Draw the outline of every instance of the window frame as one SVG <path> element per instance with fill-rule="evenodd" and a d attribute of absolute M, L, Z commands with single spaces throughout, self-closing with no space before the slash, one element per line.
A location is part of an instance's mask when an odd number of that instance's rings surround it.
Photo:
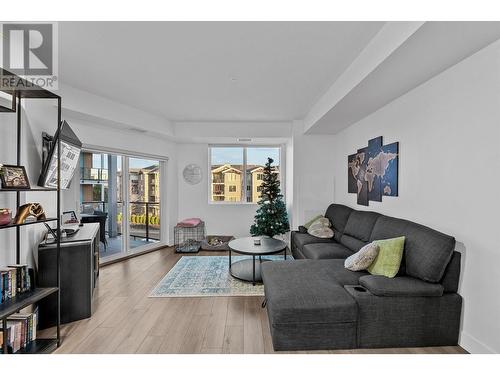
<path fill-rule="evenodd" d="M 257 205 L 257 202 L 247 202 L 248 193 L 247 186 L 247 149 L 252 148 L 275 148 L 279 149 L 280 169 L 279 177 L 280 181 L 280 187 L 281 193 L 286 201 L 285 180 L 286 182 L 285 173 L 285 162 L 284 158 L 285 152 L 283 144 L 261 144 L 257 145 L 247 144 L 209 144 L 208 147 L 207 180 L 207 189 L 208 203 L 212 205 Z M 243 163 L 244 175 L 242 179 L 242 184 L 241 188 L 242 194 L 242 199 L 239 201 L 212 201 L 211 196 L 212 181 L 211 180 L 211 170 L 212 166 L 211 162 L 212 158 L 212 148 L 243 148 Z"/>

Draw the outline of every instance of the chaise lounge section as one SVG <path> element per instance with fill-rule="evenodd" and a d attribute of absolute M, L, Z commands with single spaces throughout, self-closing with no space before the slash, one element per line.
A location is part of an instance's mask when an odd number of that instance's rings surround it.
<path fill-rule="evenodd" d="M 267 262 L 263 265 L 262 272 L 274 350 L 298 350 L 441 346 L 457 345 L 460 324 L 462 297 L 457 293 L 460 273 L 460 253 L 454 251 L 455 238 L 416 223 L 371 212 L 356 211 L 344 205 L 331 204 L 325 214 L 332 224 L 335 238 L 326 240 L 313 237 L 301 228 L 296 232 L 292 232 L 291 247 L 296 262 Z M 371 241 L 406 236 L 403 259 L 398 275 L 394 278 L 372 275 L 366 272 L 353 272 L 344 268 L 344 259 Z"/>

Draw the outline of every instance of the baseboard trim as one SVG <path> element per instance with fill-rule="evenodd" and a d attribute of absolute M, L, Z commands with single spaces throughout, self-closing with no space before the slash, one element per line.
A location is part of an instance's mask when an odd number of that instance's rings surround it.
<path fill-rule="evenodd" d="M 472 354 L 499 354 L 497 352 L 471 335 L 463 331 L 462 331 L 460 339 L 460 346 L 467 351 Z"/>
<path fill-rule="evenodd" d="M 100 262 L 100 267 L 104 267 L 109 265 L 127 260 L 136 257 L 153 252 L 160 250 L 171 248 L 172 247 L 163 245 L 161 246 L 152 248 L 142 251 L 134 253 L 131 253 L 127 255 L 116 258 L 115 258 Z"/>

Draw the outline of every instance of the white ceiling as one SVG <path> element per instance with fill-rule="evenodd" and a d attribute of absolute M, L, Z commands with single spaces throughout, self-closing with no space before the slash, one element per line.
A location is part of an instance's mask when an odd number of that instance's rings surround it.
<path fill-rule="evenodd" d="M 335 134 L 360 120 L 454 65 L 500 38 L 500 22 L 426 22 L 397 49 L 350 91 L 307 131 L 311 134 Z"/>
<path fill-rule="evenodd" d="M 170 120 L 191 121 L 270 121 L 300 119 L 344 71 L 385 23 L 381 22 L 142 22 L 60 22 L 59 27 L 59 74 L 63 83 L 160 115 Z"/>

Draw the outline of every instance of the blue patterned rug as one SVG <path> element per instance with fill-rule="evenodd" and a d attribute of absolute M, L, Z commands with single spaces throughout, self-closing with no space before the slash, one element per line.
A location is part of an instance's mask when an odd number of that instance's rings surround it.
<path fill-rule="evenodd" d="M 262 284 L 258 284 L 254 286 L 250 283 L 237 280 L 229 274 L 228 256 L 183 256 L 150 293 L 149 297 L 197 297 L 220 296 L 264 296 L 264 288 Z M 263 259 L 269 259 L 275 261 L 283 261 L 283 255 L 262 256 Z M 240 260 L 250 258 L 246 256 L 232 256 L 232 263 Z M 292 256 L 287 255 L 287 260 L 293 260 Z"/>

